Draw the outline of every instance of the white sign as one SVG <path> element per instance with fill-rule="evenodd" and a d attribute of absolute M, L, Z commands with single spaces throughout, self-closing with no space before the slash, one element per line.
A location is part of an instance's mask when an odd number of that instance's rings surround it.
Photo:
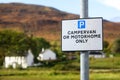
<path fill-rule="evenodd" d="M 94 18 L 90 19 L 86 19 L 70 20 L 62 20 L 62 51 L 80 51 L 95 50 L 102 50 L 103 48 L 103 36 L 102 32 L 103 34 L 102 27 L 102 18 Z"/>

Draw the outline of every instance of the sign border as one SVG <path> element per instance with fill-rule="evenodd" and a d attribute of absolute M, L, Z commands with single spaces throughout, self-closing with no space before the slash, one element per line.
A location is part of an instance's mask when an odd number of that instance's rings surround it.
<path fill-rule="evenodd" d="M 103 47 L 104 43 L 103 44 L 104 39 L 103 26 L 103 17 L 90 17 L 88 18 L 84 18 L 72 19 L 65 19 L 61 20 L 61 34 L 60 32 L 61 36 L 61 51 L 67 52 L 70 51 L 102 51 L 103 49 Z M 102 19 L 102 49 L 100 50 L 86 50 L 88 49 L 84 50 L 62 50 L 62 41 L 63 43 L 62 38 L 63 34 L 62 33 L 62 29 L 63 31 L 62 26 L 62 21 L 69 20 L 81 20 L 82 19 Z"/>

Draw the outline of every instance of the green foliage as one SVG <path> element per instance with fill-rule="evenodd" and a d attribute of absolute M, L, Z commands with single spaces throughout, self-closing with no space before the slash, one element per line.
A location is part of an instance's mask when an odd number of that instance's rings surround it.
<path fill-rule="evenodd" d="M 66 56 L 64 53 L 64 52 L 61 51 L 61 47 L 59 43 L 55 41 L 55 43 L 54 41 L 51 45 L 51 49 L 56 53 L 58 60 L 62 60 L 60 61 L 65 60 Z"/>
<path fill-rule="evenodd" d="M 109 43 L 108 41 L 104 41 L 103 45 L 105 50 L 107 47 L 108 49 Z"/>
<path fill-rule="evenodd" d="M 111 54 L 109 47 L 109 42 L 108 41 L 104 41 L 103 46 L 103 52 L 106 53 L 106 56 L 109 56 L 110 52 Z"/>
<path fill-rule="evenodd" d="M 26 52 L 24 51 L 27 51 L 29 47 L 28 42 L 29 41 L 27 36 L 23 33 L 15 32 L 16 31 L 4 30 L 6 31 L 1 31 L 0 34 L 0 46 L 1 50 L 6 54 L 4 55 L 10 55 L 8 56 L 15 55 L 25 55 Z"/>
<path fill-rule="evenodd" d="M 120 38 L 119 38 L 115 40 L 111 48 L 112 53 L 120 53 Z"/>
<path fill-rule="evenodd" d="M 42 48 L 46 49 L 50 47 L 51 46 L 50 43 L 43 38 L 33 38 L 33 42 L 34 40 L 36 47 L 35 45 L 36 51 L 36 53 L 40 53 L 42 49 Z"/>
<path fill-rule="evenodd" d="M 39 56 L 38 55 L 42 50 L 42 48 L 46 49 L 50 47 L 51 46 L 50 43 L 43 38 L 32 38 L 32 42 L 31 46 L 32 52 L 33 52 L 35 57 Z M 34 61 L 37 62 L 38 62 L 37 58 L 34 58 Z"/>
<path fill-rule="evenodd" d="M 3 30 L 5 31 L 0 31 L 0 55 L 3 57 L 0 59 L 0 63 L 0 65 L 2 61 L 3 62 L 3 60 L 1 60 L 2 59 L 3 59 L 4 56 L 22 56 L 27 54 L 28 49 L 31 49 L 35 57 L 37 57 L 39 52 L 40 52 L 42 48 L 46 48 L 45 49 L 50 47 L 50 46 L 49 42 L 42 38 L 37 38 L 29 37 L 25 34 L 20 32 L 17 32 L 9 30 Z"/>
<path fill-rule="evenodd" d="M 56 63 L 53 67 L 54 70 L 58 70 L 71 71 L 80 71 L 80 62 L 79 62 L 76 60 L 69 60 L 65 59 L 67 60 L 62 60 L 58 62 L 56 62 Z"/>
<path fill-rule="evenodd" d="M 3 64 L 4 58 L 4 54 L 0 52 L 0 66 L 4 65 Z"/>

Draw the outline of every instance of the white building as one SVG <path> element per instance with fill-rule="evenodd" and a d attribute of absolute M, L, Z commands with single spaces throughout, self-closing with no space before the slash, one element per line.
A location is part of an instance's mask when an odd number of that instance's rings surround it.
<path fill-rule="evenodd" d="M 106 56 L 104 55 L 106 54 L 100 51 L 93 51 L 89 53 L 89 57 L 98 58 L 105 58 Z"/>
<path fill-rule="evenodd" d="M 28 66 L 32 66 L 34 62 L 34 56 L 31 51 L 32 50 L 28 50 L 28 55 L 26 57 L 26 61 Z"/>
<path fill-rule="evenodd" d="M 32 66 L 34 62 L 34 57 L 31 51 L 32 50 L 28 50 L 28 52 L 27 56 L 6 56 L 5 59 L 5 63 L 4 61 L 5 68 L 9 68 L 10 66 L 14 68 L 20 67 L 25 68 L 29 67 L 27 66 Z"/>
<path fill-rule="evenodd" d="M 36 58 L 41 61 L 52 60 L 56 60 L 56 53 L 55 53 L 49 49 L 44 50 L 43 48 L 41 53 L 38 54 L 40 55 Z"/>

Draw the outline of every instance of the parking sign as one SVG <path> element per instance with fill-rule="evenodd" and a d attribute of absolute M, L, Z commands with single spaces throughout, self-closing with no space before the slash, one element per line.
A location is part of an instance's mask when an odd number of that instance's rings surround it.
<path fill-rule="evenodd" d="M 96 50 L 102 50 L 103 48 L 103 36 L 102 32 L 103 34 L 102 27 L 102 18 L 93 18 L 89 19 L 85 19 L 69 20 L 62 20 L 62 51 L 81 51 Z"/>
<path fill-rule="evenodd" d="M 85 21 L 81 20 L 79 20 L 78 23 L 78 28 L 80 29 L 84 29 L 85 27 Z"/>

